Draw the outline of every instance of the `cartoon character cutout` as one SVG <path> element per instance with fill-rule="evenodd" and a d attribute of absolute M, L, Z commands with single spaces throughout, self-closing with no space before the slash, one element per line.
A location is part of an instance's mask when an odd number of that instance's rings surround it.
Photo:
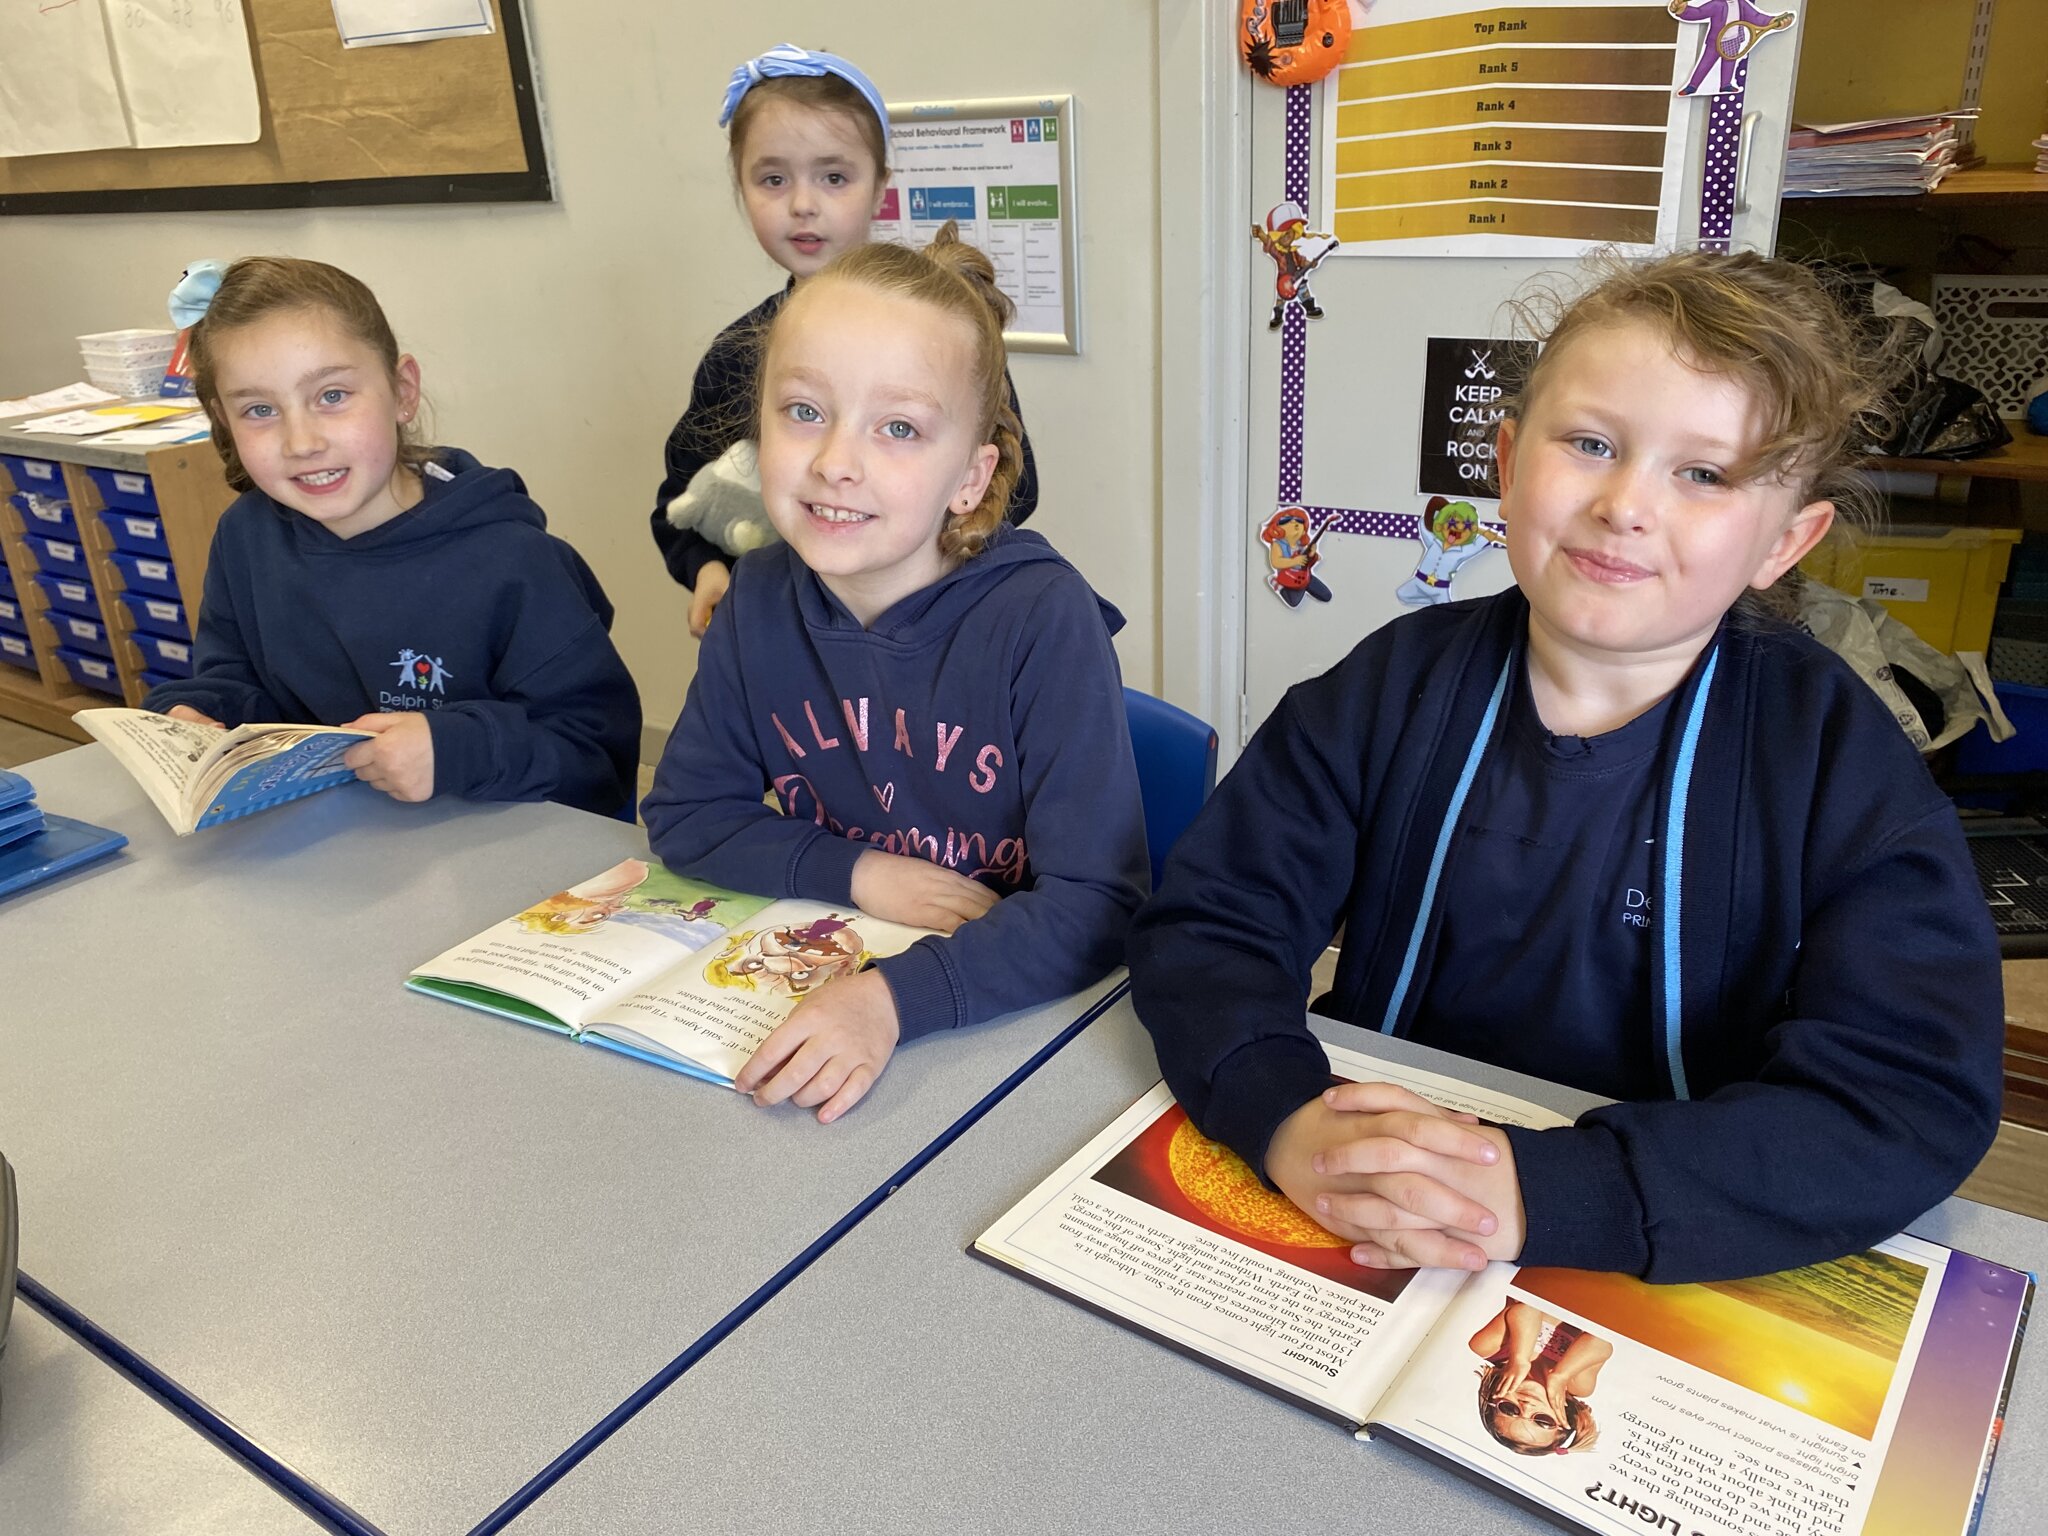
<path fill-rule="evenodd" d="M 1764 36 L 1789 29 L 1795 23 L 1795 14 L 1789 11 L 1775 14 L 1761 10 L 1747 0 L 1668 0 L 1668 13 L 1681 22 L 1704 23 L 1699 58 L 1689 79 L 1676 93 L 1681 96 L 1728 94 L 1736 90 L 1737 67 Z M 1719 80 L 1709 87 L 1706 77 L 1718 67 Z"/>
<path fill-rule="evenodd" d="M 833 913 L 807 923 L 731 935 L 706 969 L 706 978 L 721 987 L 747 991 L 759 990 L 800 999 L 840 976 L 854 973 L 873 958 L 849 920 Z"/>
<path fill-rule="evenodd" d="M 1264 82 L 1282 86 L 1311 83 L 1324 77 L 1342 61 L 1352 38 L 1353 24 L 1350 0 L 1240 0 L 1240 50 L 1248 68 Z"/>
<path fill-rule="evenodd" d="M 1332 590 L 1313 573 L 1321 558 L 1317 547 L 1330 522 L 1311 535 L 1306 511 L 1299 507 L 1285 507 L 1272 514 L 1258 535 L 1266 547 L 1267 585 L 1289 608 L 1298 608 L 1306 596 L 1325 603 L 1332 599 Z"/>
<path fill-rule="evenodd" d="M 1299 205 L 1290 200 L 1280 203 L 1270 210 L 1263 226 L 1253 224 L 1252 234 L 1276 265 L 1275 301 L 1268 329 L 1277 330 L 1282 326 L 1285 309 L 1291 304 L 1297 306 L 1308 319 L 1319 318 L 1326 312 L 1315 301 L 1310 282 L 1313 273 L 1340 244 L 1332 234 L 1308 231 L 1306 215 Z"/>
<path fill-rule="evenodd" d="M 1453 601 L 1452 582 L 1457 572 L 1488 549 L 1506 542 L 1501 534 L 1484 526 L 1472 502 L 1433 496 L 1418 523 L 1417 535 L 1422 553 L 1414 573 L 1396 589 L 1397 600 L 1408 606 L 1431 606 Z"/>

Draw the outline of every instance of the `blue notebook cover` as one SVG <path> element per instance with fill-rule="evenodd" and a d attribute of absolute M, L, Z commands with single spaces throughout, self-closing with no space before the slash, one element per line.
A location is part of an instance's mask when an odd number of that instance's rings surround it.
<path fill-rule="evenodd" d="M 46 814 L 46 828 L 42 833 L 0 850 L 0 897 L 25 889 L 124 847 L 128 840 L 125 834 L 54 814 Z"/>
<path fill-rule="evenodd" d="M 27 838 L 37 835 L 45 829 L 45 815 L 32 801 L 0 809 L 0 849 L 4 849 Z"/>
<path fill-rule="evenodd" d="M 35 793 L 31 784 L 26 778 L 6 770 L 0 770 L 0 811 L 31 801 Z"/>

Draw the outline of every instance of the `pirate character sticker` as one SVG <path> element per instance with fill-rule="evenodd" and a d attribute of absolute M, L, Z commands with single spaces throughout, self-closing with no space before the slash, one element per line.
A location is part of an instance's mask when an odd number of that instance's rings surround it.
<path fill-rule="evenodd" d="M 1275 298 L 1269 329 L 1278 330 L 1282 326 L 1285 309 L 1292 303 L 1308 318 L 1320 318 L 1324 313 L 1311 291 L 1311 275 L 1340 244 L 1332 234 L 1309 231 L 1305 214 L 1298 204 L 1289 199 L 1270 209 L 1263 226 L 1252 224 L 1252 235 L 1276 265 Z"/>
<path fill-rule="evenodd" d="M 1311 536 L 1306 510 L 1295 505 L 1277 510 L 1262 528 L 1259 537 L 1266 547 L 1267 585 L 1289 608 L 1298 608 L 1306 596 L 1323 603 L 1331 601 L 1332 590 L 1313 573 L 1321 558 L 1317 546 L 1330 525 L 1328 520 Z"/>
<path fill-rule="evenodd" d="M 1763 37 L 1789 29 L 1796 20 L 1794 12 L 1768 13 L 1744 0 L 1669 0 L 1667 10 L 1678 21 L 1704 24 L 1698 60 L 1688 81 L 1677 90 L 1680 96 L 1728 94 L 1738 89 L 1737 68 Z M 1709 86 L 1707 76 L 1718 68 L 1718 80 Z"/>
<path fill-rule="evenodd" d="M 1405 605 L 1421 607 L 1452 602 L 1452 580 L 1459 570 L 1492 547 L 1505 543 L 1502 535 L 1484 525 L 1472 501 L 1454 501 L 1440 495 L 1431 498 L 1418 522 L 1417 537 L 1422 550 L 1414 573 L 1396 589 L 1395 598 Z"/>
<path fill-rule="evenodd" d="M 1351 40 L 1353 24 L 1349 0 L 1240 0 L 1239 48 L 1248 68 L 1266 83 L 1283 86 L 1311 83 L 1324 77 L 1342 61 Z"/>

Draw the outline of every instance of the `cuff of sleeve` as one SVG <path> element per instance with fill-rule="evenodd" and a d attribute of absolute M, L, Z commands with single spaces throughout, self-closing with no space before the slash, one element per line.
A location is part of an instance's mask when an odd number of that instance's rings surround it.
<path fill-rule="evenodd" d="M 1205 1134 L 1231 1147 L 1271 1189 L 1264 1168 L 1265 1152 L 1280 1123 L 1331 1085 L 1329 1058 L 1314 1037 L 1289 1035 L 1264 1038 L 1240 1048 L 1224 1059 L 1212 1076 L 1208 1104 L 1197 1125 Z"/>
<path fill-rule="evenodd" d="M 1583 1124 L 1569 1128 L 1538 1130 L 1507 1127 L 1525 1212 L 1525 1239 L 1519 1262 L 1525 1265 L 1563 1267 L 1641 1275 L 1648 1269 L 1650 1257 L 1643 1213 L 1634 1194 L 1634 1181 L 1618 1139 L 1606 1127 Z"/>
<path fill-rule="evenodd" d="M 491 775 L 490 727 L 484 719 L 457 708 L 431 711 L 425 715 L 433 748 L 433 794 L 474 795 Z"/>
<path fill-rule="evenodd" d="M 689 589 L 694 590 L 703 565 L 712 560 L 729 563 L 730 558 L 715 543 L 701 537 L 693 540 L 684 540 L 669 551 L 668 556 L 671 574 Z"/>
<path fill-rule="evenodd" d="M 958 1027 L 963 1021 L 963 1000 L 942 952 L 941 941 L 930 937 L 919 940 L 903 953 L 880 960 L 875 967 L 891 990 L 898 1014 L 899 1044 L 937 1031 Z"/>
<path fill-rule="evenodd" d="M 807 899 L 843 905 L 852 903 L 851 878 L 855 864 L 867 849 L 864 845 L 822 830 L 800 848 L 790 868 L 790 887 L 793 894 Z"/>

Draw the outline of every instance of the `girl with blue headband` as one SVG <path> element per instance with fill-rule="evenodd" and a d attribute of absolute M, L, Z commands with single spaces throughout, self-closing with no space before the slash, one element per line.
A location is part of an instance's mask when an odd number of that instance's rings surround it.
<path fill-rule="evenodd" d="M 758 370 L 761 337 L 794 289 L 842 252 L 866 243 L 887 186 L 889 129 L 885 104 L 873 83 L 852 63 L 833 54 L 783 44 L 733 70 L 718 122 L 729 131 L 729 163 L 750 226 L 763 251 L 790 275 L 784 286 L 719 333 L 698 365 L 688 406 L 665 444 L 665 474 L 651 515 L 652 533 L 672 577 L 693 591 L 688 627 L 700 639 L 729 585 L 731 564 L 741 550 L 774 538 L 759 504 L 753 465 L 753 382 Z M 1029 441 L 1025 437 L 1022 470 L 1006 514 L 1020 524 L 1037 505 L 1037 478 Z M 746 509 L 738 518 L 708 510 L 736 499 Z"/>

